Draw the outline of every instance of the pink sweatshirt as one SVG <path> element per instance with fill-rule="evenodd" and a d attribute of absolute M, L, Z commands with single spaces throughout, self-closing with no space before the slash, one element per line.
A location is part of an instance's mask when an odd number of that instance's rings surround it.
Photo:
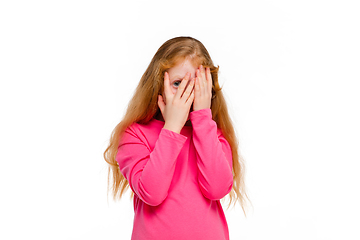
<path fill-rule="evenodd" d="M 230 146 L 213 120 L 210 109 L 203 109 L 189 113 L 192 126 L 184 126 L 179 134 L 163 128 L 164 122 L 154 119 L 146 124 L 132 124 L 126 131 L 120 143 L 116 159 L 119 165 L 121 172 L 128 181 L 131 188 L 134 193 L 134 218 L 132 236 L 131 240 L 183 240 L 187 239 L 196 240 L 229 240 L 229 234 L 227 222 L 219 200 L 230 192 L 233 184 L 232 165 L 232 155 Z"/>

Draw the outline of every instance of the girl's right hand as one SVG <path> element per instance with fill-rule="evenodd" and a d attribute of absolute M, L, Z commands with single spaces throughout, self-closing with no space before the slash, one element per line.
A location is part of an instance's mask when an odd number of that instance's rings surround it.
<path fill-rule="evenodd" d="M 194 100 L 194 78 L 189 81 L 190 73 L 187 73 L 181 82 L 175 94 L 171 91 L 169 76 L 167 72 L 165 72 L 164 77 L 164 90 L 165 100 L 160 94 L 158 97 L 158 105 L 165 121 L 165 124 L 163 128 L 170 130 L 174 132 L 179 133 L 187 121 L 191 106 Z"/>

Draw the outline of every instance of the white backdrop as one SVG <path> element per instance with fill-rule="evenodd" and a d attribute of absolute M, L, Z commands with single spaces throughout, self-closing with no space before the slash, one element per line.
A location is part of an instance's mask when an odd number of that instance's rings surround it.
<path fill-rule="evenodd" d="M 360 206 L 358 163 L 360 159 L 360 114 L 359 73 L 360 59 L 359 8 L 354 1 L 264 1 L 90 1 L 0 1 L 0 50 L 1 158 L 0 175 L 1 193 L 0 216 L 1 222 L 0 239 L 130 239 L 132 229 L 133 209 L 129 191 L 119 203 L 106 196 L 107 166 L 102 157 L 112 130 L 122 117 L 127 104 L 139 80 L 157 49 L 168 39 L 178 36 L 192 36 L 204 43 L 216 65 L 220 66 L 220 82 L 224 90 L 240 141 L 240 148 L 247 162 L 247 188 L 254 207 L 245 219 L 239 205 L 226 211 L 231 239 L 308 239 L 360 239 L 359 227 Z"/>

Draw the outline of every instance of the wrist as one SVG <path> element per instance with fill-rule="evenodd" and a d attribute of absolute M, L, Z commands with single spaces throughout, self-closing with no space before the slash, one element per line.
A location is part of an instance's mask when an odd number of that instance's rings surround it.
<path fill-rule="evenodd" d="M 163 127 L 163 128 L 174 132 L 180 134 L 181 128 L 177 126 L 171 125 L 173 124 L 169 124 L 165 122 L 164 126 Z"/>
<path fill-rule="evenodd" d="M 194 113 L 196 111 L 198 111 L 206 109 L 210 109 L 211 111 L 211 108 L 209 107 L 202 107 L 200 108 L 193 108 Z"/>
<path fill-rule="evenodd" d="M 201 109 L 191 112 L 189 115 L 189 117 L 192 122 L 197 119 L 199 118 L 202 119 L 212 119 L 212 112 L 210 108 L 203 108 L 205 109 Z"/>

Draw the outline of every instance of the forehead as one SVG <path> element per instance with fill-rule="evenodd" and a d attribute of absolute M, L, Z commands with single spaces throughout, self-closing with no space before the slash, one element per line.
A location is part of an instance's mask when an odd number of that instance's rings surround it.
<path fill-rule="evenodd" d="M 174 73 L 182 73 L 186 74 L 186 72 L 191 72 L 195 71 L 198 66 L 194 62 L 187 59 L 183 60 L 181 60 L 176 63 L 175 66 L 174 66 L 169 69 L 168 70 L 169 74 Z"/>

